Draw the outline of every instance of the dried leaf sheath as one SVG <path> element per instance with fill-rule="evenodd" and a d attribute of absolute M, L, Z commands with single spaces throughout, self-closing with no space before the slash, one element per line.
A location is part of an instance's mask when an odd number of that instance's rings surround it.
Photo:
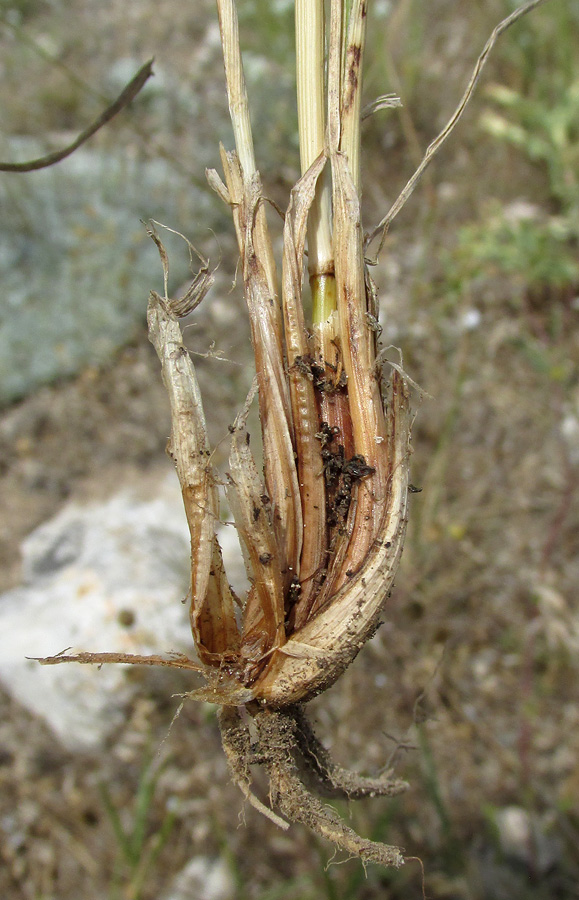
<path fill-rule="evenodd" d="M 244 609 L 241 650 L 242 661 L 251 664 L 246 675 L 246 681 L 251 679 L 262 667 L 261 662 L 271 649 L 285 643 L 283 581 L 277 544 L 270 517 L 269 505 L 264 496 L 262 480 L 259 475 L 249 447 L 249 435 L 246 428 L 246 422 L 253 394 L 252 390 L 243 410 L 238 416 L 232 428 L 228 498 L 248 564 L 248 575 L 252 584 Z"/>
<path fill-rule="evenodd" d="M 382 397 L 375 366 L 374 340 L 368 322 L 359 198 L 344 154 L 337 152 L 331 158 L 334 193 L 334 237 L 340 344 L 344 368 L 347 376 L 348 396 L 355 453 L 363 456 L 367 464 L 376 470 L 358 486 L 356 519 L 351 540 L 337 587 L 345 580 L 347 570 L 357 571 L 377 534 L 386 499 L 389 460 Z"/>
<path fill-rule="evenodd" d="M 259 392 L 259 406 L 262 431 L 266 487 L 272 504 L 273 525 L 278 543 L 280 560 L 286 588 L 298 569 L 302 542 L 302 511 L 294 456 L 289 395 L 285 375 L 281 329 L 276 295 L 271 292 L 267 277 L 267 266 L 269 238 L 256 226 L 258 212 L 262 207 L 261 187 L 257 175 L 245 182 L 236 153 L 222 151 L 222 159 L 239 246 L 244 285 L 244 292 L 249 314 Z"/>
<path fill-rule="evenodd" d="M 387 416 L 385 498 L 381 505 L 377 533 L 359 570 L 346 578 L 345 584 L 332 596 L 331 603 L 291 636 L 285 645 L 273 654 L 271 661 L 253 687 L 254 696 L 278 707 L 309 699 L 329 687 L 348 666 L 379 625 L 383 614 L 384 606 L 395 576 L 402 552 L 406 528 L 410 447 L 410 426 L 409 389 L 403 376 L 393 370 L 387 397 Z"/>
<path fill-rule="evenodd" d="M 217 488 L 210 462 L 210 451 L 200 393 L 193 364 L 183 342 L 181 331 L 176 317 L 171 311 L 169 302 L 153 291 L 149 298 L 148 317 L 149 335 L 161 362 L 163 379 L 170 400 L 172 428 L 169 451 L 174 461 L 181 486 L 191 540 L 191 623 L 200 658 L 204 663 L 215 664 L 225 655 L 237 653 L 239 646 L 239 632 L 235 618 L 232 594 L 224 577 L 220 551 L 215 536 L 215 526 L 218 516 L 218 501 Z"/>
<path fill-rule="evenodd" d="M 317 183 L 326 163 L 325 156 L 320 157 L 293 188 L 285 220 L 283 252 L 283 300 L 286 352 L 294 428 L 294 444 L 296 453 L 303 522 L 303 539 L 299 570 L 301 594 L 290 618 L 291 627 L 300 627 L 307 619 L 319 582 L 318 574 L 326 564 L 327 541 L 325 488 L 319 436 L 320 424 L 312 376 L 303 362 L 307 357 L 309 349 L 302 304 L 302 289 L 304 265 L 304 249 L 309 210 L 314 199 Z"/>
<path fill-rule="evenodd" d="M 368 0 L 353 0 L 349 19 L 347 40 L 345 44 L 343 82 L 341 94 L 341 131 L 340 148 L 347 158 L 353 182 L 357 190 L 360 191 L 360 126 L 362 83 L 362 70 L 365 42 Z"/>

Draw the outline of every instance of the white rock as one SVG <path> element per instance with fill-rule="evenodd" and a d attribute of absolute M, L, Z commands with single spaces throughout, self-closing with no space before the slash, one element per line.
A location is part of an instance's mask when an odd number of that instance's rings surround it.
<path fill-rule="evenodd" d="M 44 668 L 30 658 L 53 655 L 70 647 L 74 651 L 145 653 L 166 653 L 173 650 L 193 655 L 193 645 L 185 599 L 188 591 L 190 550 L 188 532 L 177 481 L 174 476 L 160 485 L 157 496 L 144 502 L 124 492 L 103 503 L 86 506 L 70 505 L 30 535 L 23 544 L 23 585 L 0 596 L 0 680 L 8 692 L 30 711 L 42 717 L 66 746 L 72 749 L 98 747 L 122 722 L 123 707 L 134 689 L 126 679 L 126 665 L 90 666 L 71 663 Z M 236 551 L 234 529 L 227 528 L 226 564 Z"/>
<path fill-rule="evenodd" d="M 570 462 L 574 465 L 579 465 L 579 416 L 570 412 L 564 416 L 560 426 L 561 434 L 567 446 Z M 579 410 L 579 396 L 577 405 Z"/>
<path fill-rule="evenodd" d="M 163 900 L 231 900 L 235 895 L 235 884 L 232 874 L 224 861 L 220 859 L 214 860 L 203 857 L 194 857 L 175 878 L 168 892 L 163 895 Z"/>
<path fill-rule="evenodd" d="M 536 816 L 517 806 L 508 806 L 497 811 L 495 819 L 498 831 L 499 841 L 503 854 L 509 859 L 516 860 L 541 873 L 545 873 L 555 865 L 560 854 L 560 849 L 556 841 L 546 835 L 550 830 L 549 822 Z"/>
<path fill-rule="evenodd" d="M 529 814 L 521 807 L 510 806 L 497 811 L 496 820 L 501 848 L 504 854 L 527 863 L 532 846 L 532 829 Z"/>
<path fill-rule="evenodd" d="M 475 308 L 468 308 L 462 312 L 459 318 L 460 329 L 463 331 L 471 331 L 476 329 L 481 323 L 482 317 L 480 311 Z"/>

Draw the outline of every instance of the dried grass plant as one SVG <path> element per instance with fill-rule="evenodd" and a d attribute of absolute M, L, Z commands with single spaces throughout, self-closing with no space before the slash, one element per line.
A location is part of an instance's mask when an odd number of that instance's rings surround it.
<path fill-rule="evenodd" d="M 430 146 L 420 166 L 382 222 L 364 236 L 360 206 L 360 137 L 362 73 L 368 0 L 296 0 L 298 114 L 302 177 L 292 189 L 284 219 L 281 276 L 277 273 L 261 181 L 256 166 L 234 0 L 217 0 L 235 150 L 220 149 L 224 181 L 214 169 L 207 172 L 209 183 L 231 209 L 239 248 L 239 265 L 251 328 L 256 374 L 250 397 L 232 425 L 227 494 L 243 548 L 251 586 L 245 599 L 237 598 L 228 583 L 215 530 L 219 515 L 219 478 L 214 470 L 202 403 L 193 362 L 183 343 L 179 320 L 202 302 L 213 277 L 205 260 L 187 295 L 176 302 L 167 296 L 168 260 L 154 224 L 149 230 L 161 253 L 165 279 L 164 297 L 152 291 L 148 311 L 149 334 L 160 360 L 173 418 L 169 451 L 179 476 L 191 539 L 191 625 L 198 658 L 83 653 L 46 659 L 42 662 L 126 662 L 179 667 L 199 673 L 207 683 L 189 695 L 219 704 L 221 734 L 231 773 L 247 800 L 283 829 L 292 821 L 303 823 L 354 857 L 398 867 L 403 861 L 401 850 L 359 837 L 319 796 L 354 798 L 397 794 L 407 786 L 387 772 L 376 778 L 361 777 L 335 765 L 308 725 L 302 706 L 336 681 L 380 625 L 403 548 L 407 516 L 411 427 L 410 380 L 400 366 L 391 364 L 386 382 L 377 345 L 377 292 L 368 271 L 370 245 L 383 243 L 388 226 L 409 197 L 421 173 L 459 120 L 495 41 L 504 30 L 543 0 L 527 2 L 496 27 L 482 53 L 463 97 L 445 129 Z M 262 433 L 264 468 L 263 478 L 252 455 L 245 421 L 257 392 Z M 263 764 L 269 777 L 271 808 L 251 792 L 251 768 Z M 311 292 L 311 321 L 306 321 L 303 299 L 306 268 Z M 388 95 L 371 104 L 369 111 L 399 102 Z"/>

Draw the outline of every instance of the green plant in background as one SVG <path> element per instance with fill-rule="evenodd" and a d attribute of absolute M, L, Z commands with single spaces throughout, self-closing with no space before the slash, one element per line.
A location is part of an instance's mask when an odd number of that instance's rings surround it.
<path fill-rule="evenodd" d="M 577 57 L 564 51 L 570 46 L 566 31 L 577 25 L 572 11 L 562 4 L 551 23 L 549 46 L 567 63 L 558 72 L 557 84 L 553 92 L 551 72 L 539 71 L 527 94 L 495 83 L 485 91 L 490 103 L 480 118 L 481 128 L 496 140 L 515 148 L 544 171 L 550 202 L 555 207 L 552 214 L 525 202 L 503 209 L 497 204 L 489 204 L 483 221 L 459 229 L 456 245 L 452 253 L 445 255 L 445 279 L 453 294 L 459 295 L 493 278 L 508 276 L 511 295 L 517 301 L 523 291 L 543 301 L 574 290 L 579 282 L 579 78 Z M 525 48 L 529 50 L 527 34 Z"/>
<path fill-rule="evenodd" d="M 102 782 L 99 786 L 103 804 L 114 833 L 117 847 L 117 860 L 113 877 L 112 900 L 119 894 L 126 900 L 139 900 L 151 871 L 173 830 L 175 823 L 175 813 L 169 809 L 165 814 L 158 829 L 153 830 L 151 824 L 151 815 L 159 779 L 166 764 L 160 765 L 147 761 L 141 772 L 137 789 L 129 815 L 125 816 L 114 800 L 109 788 Z"/>
<path fill-rule="evenodd" d="M 564 215 L 575 221 L 577 228 L 579 215 L 579 71 L 573 80 L 558 95 L 555 103 L 551 106 L 543 100 L 524 96 L 513 90 L 501 85 L 491 85 L 487 91 L 487 96 L 504 114 L 488 109 L 481 118 L 481 125 L 489 134 L 518 148 L 532 161 L 543 164 L 546 170 L 551 195 Z"/>
<path fill-rule="evenodd" d="M 521 217 L 514 215 L 509 216 L 499 204 L 488 204 L 485 220 L 459 228 L 455 248 L 443 256 L 446 283 L 454 296 L 460 296 L 466 289 L 471 290 L 495 277 L 508 276 L 512 300 L 517 301 L 521 293 L 532 289 L 560 290 L 579 280 L 579 261 L 574 247 L 578 235 L 571 221 L 564 216 L 544 217 L 533 207 L 522 206 L 520 210 Z"/>
<path fill-rule="evenodd" d="M 8 15 L 12 18 L 18 21 L 23 21 L 39 13 L 45 5 L 43 0 L 0 0 L 0 15 Z"/>

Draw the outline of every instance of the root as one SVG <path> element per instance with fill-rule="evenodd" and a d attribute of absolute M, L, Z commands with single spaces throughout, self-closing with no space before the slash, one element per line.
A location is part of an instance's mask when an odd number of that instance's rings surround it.
<path fill-rule="evenodd" d="M 270 788 L 273 801 L 287 818 L 305 825 L 353 857 L 358 857 L 366 862 L 373 862 L 388 866 L 398 867 L 403 864 L 403 856 L 398 848 L 362 838 L 354 830 L 347 826 L 333 809 L 325 806 L 309 792 L 298 776 L 296 767 L 279 762 L 270 768 Z"/>
<path fill-rule="evenodd" d="M 248 801 L 271 820 L 287 828 L 287 823 L 259 801 L 250 791 L 250 764 L 261 763 L 267 771 L 270 784 L 270 800 L 287 819 L 306 826 L 347 853 L 364 861 L 399 867 L 405 861 L 398 848 L 363 838 L 343 822 L 334 809 L 325 805 L 308 788 L 307 783 L 315 787 L 317 793 L 351 799 L 372 796 L 397 794 L 406 787 L 404 782 L 391 779 L 388 774 L 378 779 L 363 778 L 334 764 L 326 751 L 315 737 L 300 708 L 295 706 L 286 711 L 263 709 L 250 704 L 248 708 L 257 732 L 257 744 L 252 746 L 248 729 L 235 708 L 225 706 L 220 715 L 220 724 L 224 747 L 233 778 Z"/>
<path fill-rule="evenodd" d="M 249 731 L 235 707 L 222 707 L 219 713 L 218 718 L 222 741 L 229 769 L 234 782 L 239 788 L 246 799 L 255 809 L 283 830 L 287 830 L 289 826 L 287 822 L 262 803 L 250 790 L 251 776 L 249 766 L 251 755 L 251 745 Z"/>
<path fill-rule="evenodd" d="M 376 778 L 369 778 L 350 771 L 335 763 L 326 749 L 317 738 L 301 707 L 294 707 L 293 714 L 296 725 L 296 741 L 303 761 L 305 778 L 315 783 L 316 792 L 324 796 L 353 800 L 381 796 L 394 796 L 403 792 L 408 788 L 408 782 L 391 777 L 391 769 Z"/>

